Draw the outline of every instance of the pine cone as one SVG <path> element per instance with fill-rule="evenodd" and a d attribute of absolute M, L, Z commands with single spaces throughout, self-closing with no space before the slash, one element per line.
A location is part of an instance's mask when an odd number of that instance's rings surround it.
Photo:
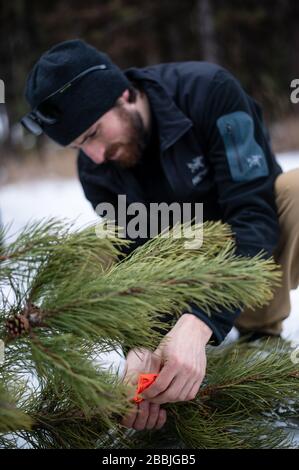
<path fill-rule="evenodd" d="M 29 321 L 30 326 L 38 326 L 42 325 L 43 321 L 43 313 L 39 307 L 30 302 L 28 302 L 24 308 L 22 312 Z"/>
<path fill-rule="evenodd" d="M 8 331 L 9 336 L 15 338 L 19 337 L 30 330 L 30 325 L 28 320 L 25 316 L 20 314 L 16 314 L 16 315 L 10 318 L 6 321 L 6 327 Z"/>

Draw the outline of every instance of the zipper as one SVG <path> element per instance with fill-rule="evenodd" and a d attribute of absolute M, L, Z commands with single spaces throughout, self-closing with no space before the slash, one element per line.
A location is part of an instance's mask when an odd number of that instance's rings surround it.
<path fill-rule="evenodd" d="M 235 136 L 232 130 L 232 125 L 228 123 L 226 123 L 226 130 L 232 142 L 233 146 L 234 147 L 237 161 L 239 170 L 242 175 L 243 172 L 243 167 L 242 163 L 238 149 L 235 138 Z"/>

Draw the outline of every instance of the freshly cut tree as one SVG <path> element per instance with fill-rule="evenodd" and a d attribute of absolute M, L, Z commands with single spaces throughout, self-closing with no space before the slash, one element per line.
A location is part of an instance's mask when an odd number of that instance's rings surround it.
<path fill-rule="evenodd" d="M 250 259 L 234 255 L 235 246 L 229 227 L 220 223 L 205 223 L 203 227 L 204 240 L 201 246 L 186 249 L 186 239 L 175 236 L 185 227 L 175 226 L 167 238 L 161 234 L 145 243 L 126 257 L 121 250 L 131 242 L 120 238 L 107 222 L 75 231 L 71 224 L 51 220 L 27 226 L 15 239 L 2 245 L 0 254 L 1 336 L 5 346 L 5 357 L 0 369 L 0 447 L 67 448 L 131 447 L 163 446 L 206 448 L 224 447 L 231 448 L 290 446 L 288 434 L 281 425 L 296 417 L 298 408 L 298 366 L 291 361 L 289 345 L 280 342 L 253 345 L 249 347 L 242 343 L 218 347 L 208 347 L 208 366 L 207 375 L 195 401 L 167 405 L 169 420 L 161 431 L 134 432 L 119 426 L 120 417 L 132 408 L 132 389 L 124 385 L 118 374 L 103 367 L 100 359 L 104 353 L 142 347 L 154 350 L 181 313 L 192 301 L 210 313 L 220 305 L 230 308 L 262 305 L 271 299 L 273 288 L 279 283 L 280 273 L 273 260 L 264 260 L 262 254 Z M 173 316 L 167 325 L 162 320 L 165 314 Z M 202 225 L 192 228 L 201 232 Z"/>

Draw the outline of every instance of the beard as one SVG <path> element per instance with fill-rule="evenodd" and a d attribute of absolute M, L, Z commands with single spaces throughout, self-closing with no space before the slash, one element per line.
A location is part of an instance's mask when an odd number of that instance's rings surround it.
<path fill-rule="evenodd" d="M 116 108 L 120 118 L 124 125 L 124 129 L 126 137 L 126 141 L 114 143 L 108 146 L 105 152 L 104 158 L 106 162 L 110 162 L 114 165 L 123 168 L 129 168 L 134 166 L 139 162 L 146 147 L 149 141 L 149 134 L 145 128 L 143 121 L 139 112 L 137 111 L 129 111 L 125 109 L 119 104 Z M 112 159 L 117 156 L 116 160 Z"/>

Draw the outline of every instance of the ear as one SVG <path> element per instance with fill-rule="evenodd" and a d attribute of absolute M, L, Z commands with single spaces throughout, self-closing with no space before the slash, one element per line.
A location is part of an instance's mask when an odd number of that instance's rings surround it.
<path fill-rule="evenodd" d="M 127 88 L 122 94 L 119 99 L 119 100 L 122 104 L 130 102 L 129 101 L 129 91 Z"/>

